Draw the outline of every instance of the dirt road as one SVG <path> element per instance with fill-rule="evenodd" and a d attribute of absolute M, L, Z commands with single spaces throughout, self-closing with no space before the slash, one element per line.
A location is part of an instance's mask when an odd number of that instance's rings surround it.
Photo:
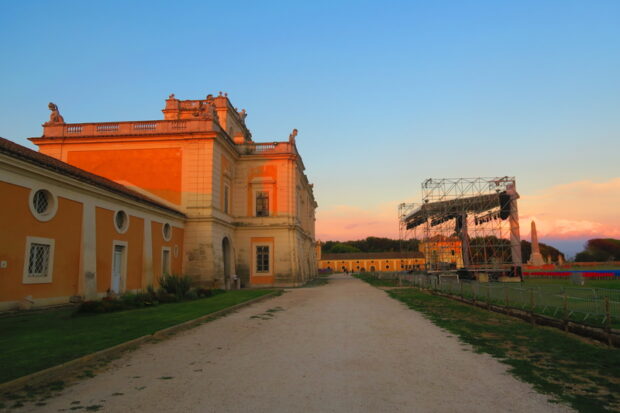
<path fill-rule="evenodd" d="M 458 340 L 381 291 L 350 277 L 336 276 L 325 286 L 292 290 L 277 298 L 253 305 L 223 318 L 188 331 L 160 343 L 146 345 L 116 361 L 109 369 L 64 390 L 60 396 L 48 400 L 44 407 L 27 406 L 23 411 L 188 412 L 532 412 L 567 411 L 566 407 L 551 404 L 525 384 L 508 375 L 504 366 L 486 355 L 475 354 Z"/>

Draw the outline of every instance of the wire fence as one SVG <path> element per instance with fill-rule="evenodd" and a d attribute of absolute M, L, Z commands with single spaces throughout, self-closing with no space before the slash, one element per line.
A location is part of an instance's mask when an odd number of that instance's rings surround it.
<path fill-rule="evenodd" d="M 620 290 L 599 288 L 554 286 L 527 286 L 520 283 L 502 283 L 496 282 L 484 283 L 466 280 L 459 280 L 456 275 L 438 275 L 395 273 L 376 273 L 372 275 L 383 280 L 390 280 L 394 286 L 412 286 L 428 289 L 462 297 L 481 303 L 509 308 L 514 308 L 564 320 L 577 322 L 600 327 L 607 327 L 620 328 Z"/>

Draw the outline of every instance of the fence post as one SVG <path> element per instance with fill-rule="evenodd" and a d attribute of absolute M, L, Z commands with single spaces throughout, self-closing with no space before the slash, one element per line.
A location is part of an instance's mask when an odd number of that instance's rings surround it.
<path fill-rule="evenodd" d="M 505 305 L 508 309 L 509 305 L 509 297 L 508 290 L 507 286 L 504 286 L 505 304 Z"/>
<path fill-rule="evenodd" d="M 477 296 L 476 291 L 476 287 L 475 289 L 472 285 L 473 304 L 476 305 L 476 300 Z M 479 287 L 479 286 L 480 285 L 476 286 Z"/>
<path fill-rule="evenodd" d="M 535 301 L 534 296 L 533 289 L 531 289 L 529 290 L 530 294 L 530 314 L 531 322 L 534 326 L 535 324 L 534 312 L 535 310 Z"/>
<path fill-rule="evenodd" d="M 564 330 L 567 331 L 568 331 L 568 310 L 567 297 L 566 292 L 564 292 L 563 297 L 563 312 Z"/>
<path fill-rule="evenodd" d="M 610 308 L 609 297 L 605 296 L 604 300 L 606 317 L 605 328 L 607 334 L 607 338 L 608 344 L 610 347 L 612 345 L 611 338 L 611 317 Z"/>
<path fill-rule="evenodd" d="M 398 286 L 401 287 L 402 287 L 402 277 L 400 273 L 398 273 Z"/>
<path fill-rule="evenodd" d="M 487 290 L 487 295 L 486 293 L 487 299 L 487 309 L 490 309 L 490 286 L 488 285 L 486 286 Z"/>
<path fill-rule="evenodd" d="M 462 300 L 463 298 L 463 284 L 461 280 L 459 280 L 460 290 L 460 294 Z"/>

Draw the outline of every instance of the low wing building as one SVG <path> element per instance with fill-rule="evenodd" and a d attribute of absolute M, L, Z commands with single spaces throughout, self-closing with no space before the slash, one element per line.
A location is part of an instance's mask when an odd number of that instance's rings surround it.
<path fill-rule="evenodd" d="M 367 253 L 363 252 L 347 253 L 321 254 L 319 262 L 319 271 L 344 272 L 389 272 L 417 270 L 424 270 L 425 259 L 423 254 L 417 251 L 411 251 L 407 252 L 381 252 Z"/>

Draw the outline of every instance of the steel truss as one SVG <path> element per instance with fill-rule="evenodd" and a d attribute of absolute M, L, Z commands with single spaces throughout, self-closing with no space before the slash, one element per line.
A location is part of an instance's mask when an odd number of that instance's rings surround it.
<path fill-rule="evenodd" d="M 516 182 L 514 177 L 499 177 L 455 178 L 430 178 L 422 182 L 422 203 L 404 203 L 399 205 L 399 237 L 403 246 L 417 245 L 420 251 L 425 255 L 427 271 L 440 271 L 464 269 L 476 272 L 520 272 L 521 254 L 517 201 Z"/>

